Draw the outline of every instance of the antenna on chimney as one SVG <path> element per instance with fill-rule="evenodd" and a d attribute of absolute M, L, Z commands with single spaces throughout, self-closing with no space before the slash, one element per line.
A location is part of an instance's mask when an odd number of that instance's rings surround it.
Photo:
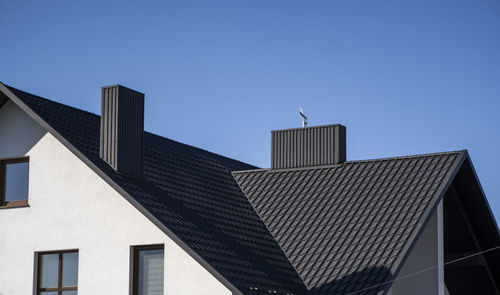
<path fill-rule="evenodd" d="M 302 123 L 302 127 L 307 127 L 307 118 L 304 114 L 302 107 L 299 107 L 299 113 L 302 118 L 303 118 Z"/>

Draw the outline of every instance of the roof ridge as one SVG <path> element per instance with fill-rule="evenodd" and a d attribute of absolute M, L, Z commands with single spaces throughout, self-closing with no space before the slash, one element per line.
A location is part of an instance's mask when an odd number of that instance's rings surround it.
<path fill-rule="evenodd" d="M 352 163 L 369 162 L 378 161 L 393 160 L 398 159 L 417 158 L 426 157 L 437 156 L 454 154 L 458 154 L 463 153 L 467 151 L 466 149 L 462 149 L 460 150 L 448 151 L 440 152 L 428 153 L 418 154 L 403 156 L 387 157 L 379 158 L 375 158 L 363 160 L 359 160 L 347 161 L 344 163 Z"/>
<path fill-rule="evenodd" d="M 362 163 L 371 162 L 377 162 L 395 160 L 409 159 L 429 157 L 436 156 L 441 156 L 455 154 L 459 154 L 467 152 L 466 148 L 461 150 L 449 151 L 441 152 L 420 154 L 403 156 L 389 157 L 381 158 L 377 158 L 362 160 L 352 160 L 337 164 L 322 165 L 316 166 L 301 167 L 293 168 L 276 169 L 268 168 L 259 169 L 243 170 L 231 172 L 234 174 L 242 174 L 256 172 L 270 172 L 274 173 L 295 171 L 308 170 L 322 169 L 342 167 L 342 166 Z"/>
<path fill-rule="evenodd" d="M 153 136 L 158 137 L 164 140 L 167 140 L 174 143 L 182 145 L 185 147 L 193 149 L 200 152 L 206 153 L 210 155 L 223 158 L 227 160 L 232 161 L 236 164 L 257 168 L 257 166 L 235 159 L 201 148 L 176 140 L 167 137 L 162 135 L 157 134 L 144 130 L 144 133 Z M 85 113 L 100 118 L 101 116 L 97 114 L 78 108 L 46 98 L 24 91 L 16 88 L 9 85 L 3 84 L 10 90 L 14 89 L 14 90 L 41 100 L 47 101 L 72 110 Z"/>

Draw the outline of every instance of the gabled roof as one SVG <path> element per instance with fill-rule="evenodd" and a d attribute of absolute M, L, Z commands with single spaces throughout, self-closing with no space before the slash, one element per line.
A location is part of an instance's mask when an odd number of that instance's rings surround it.
<path fill-rule="evenodd" d="M 339 165 L 309 168 L 253 170 L 233 173 L 240 186 L 283 249 L 302 279 L 313 294 L 347 294 L 384 283 L 393 279 L 428 218 L 467 155 L 465 151 L 365 161 L 346 162 Z M 356 294 L 375 294 L 388 288 L 390 284 L 379 286 Z"/>
<path fill-rule="evenodd" d="M 231 171 L 256 168 L 250 165 L 146 132 L 144 136 L 144 179 L 138 180 L 122 176 L 114 172 L 99 156 L 99 147 L 100 117 L 91 113 L 57 103 L 4 85 L 0 83 L 0 106 L 5 102 L 7 97 L 13 101 L 53 135 L 127 199 L 132 204 L 182 247 L 235 294 L 267 294 L 274 291 L 278 294 L 305 294 L 309 293 L 281 249 L 238 186 L 231 174 Z"/>
<path fill-rule="evenodd" d="M 60 141 L 225 285 L 235 294 L 375 294 L 386 292 L 401 268 L 437 205 L 450 190 L 457 191 L 459 201 L 470 223 L 470 232 L 456 231 L 448 239 L 459 239 L 472 234 L 475 239 L 475 250 L 485 250 L 500 244 L 500 237 L 497 226 L 466 151 L 373 160 L 345 162 L 337 165 L 291 169 L 257 169 L 253 166 L 146 132 L 144 136 L 144 179 L 138 180 L 119 175 L 99 158 L 99 116 L 32 95 L 0 83 L 0 108 L 9 98 Z M 484 255 L 491 277 L 500 277 L 500 254 L 491 252 Z M 448 277 L 455 282 L 460 281 L 463 273 L 453 272 Z"/>

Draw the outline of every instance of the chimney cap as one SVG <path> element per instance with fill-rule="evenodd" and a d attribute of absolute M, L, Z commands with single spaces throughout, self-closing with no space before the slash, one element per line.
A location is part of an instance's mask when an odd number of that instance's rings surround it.
<path fill-rule="evenodd" d="M 345 128 L 345 126 L 341 124 L 337 123 L 338 124 L 329 124 L 313 126 L 302 127 L 292 128 L 283 129 L 271 130 L 271 133 L 275 133 L 279 132 L 288 131 L 302 130 L 313 129 L 318 128 L 331 127 L 341 126 Z"/>
<path fill-rule="evenodd" d="M 136 90 L 129 88 L 120 84 L 112 84 L 114 85 L 102 86 L 101 88 L 102 90 L 112 88 L 120 88 L 137 93 L 137 94 L 145 96 L 145 94 Z"/>

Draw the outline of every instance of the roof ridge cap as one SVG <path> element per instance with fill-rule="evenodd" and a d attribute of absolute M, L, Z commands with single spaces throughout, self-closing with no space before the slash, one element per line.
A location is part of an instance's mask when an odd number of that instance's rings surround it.
<path fill-rule="evenodd" d="M 379 161 L 394 160 L 400 159 L 417 158 L 436 156 L 448 155 L 453 154 L 458 154 L 462 153 L 467 152 L 467 149 L 463 149 L 459 150 L 449 151 L 440 152 L 417 154 L 402 156 L 385 157 L 381 158 L 376 158 L 361 160 L 355 160 L 343 162 L 347 164 L 367 162 Z"/>
<path fill-rule="evenodd" d="M 466 148 L 461 150 L 450 151 L 433 153 L 420 154 L 404 156 L 399 156 L 382 158 L 378 158 L 362 160 L 357 160 L 347 161 L 339 164 L 335 164 L 315 166 L 302 167 L 290 168 L 277 169 L 267 168 L 257 169 L 243 170 L 231 172 L 234 174 L 240 174 L 262 172 L 268 172 L 273 173 L 284 172 L 321 169 L 336 168 L 341 167 L 347 165 L 369 162 L 371 162 L 397 160 L 410 159 L 427 157 L 448 155 L 455 154 L 467 153 Z"/>

